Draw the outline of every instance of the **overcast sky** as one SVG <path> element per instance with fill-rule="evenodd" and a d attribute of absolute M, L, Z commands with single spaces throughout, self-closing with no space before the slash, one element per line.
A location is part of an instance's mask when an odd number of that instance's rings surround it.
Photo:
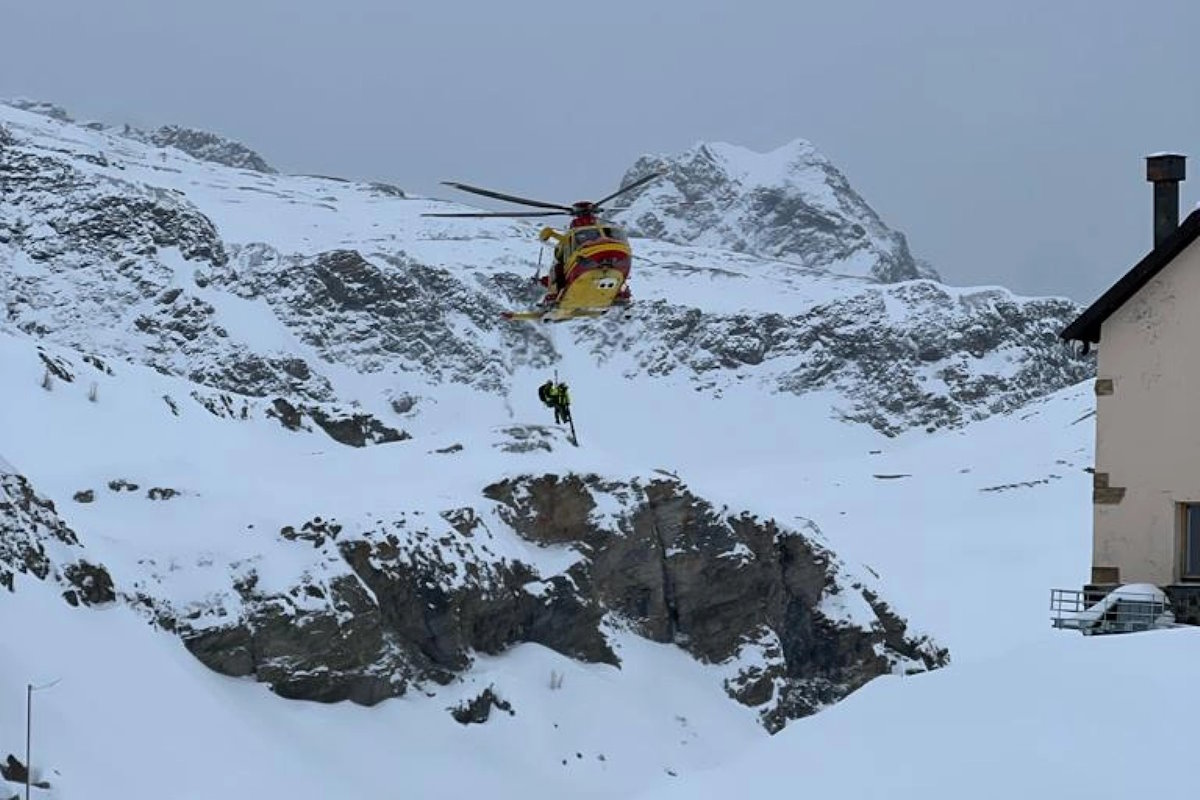
<path fill-rule="evenodd" d="M 1087 303 L 1144 254 L 1151 244 L 1151 189 L 1144 179 L 1144 155 L 1165 149 L 1200 156 L 1200 94 L 1194 89 L 1200 4 L 1191 0 L 1006 0 L 986 3 L 961 0 L 828 0 L 608 0 L 604 2 L 361 0 L 207 0 L 193 4 L 160 0 L 5 0 L 0 21 L 0 95 L 56 101 L 78 117 L 148 126 L 173 123 L 205 128 L 245 141 L 281 170 L 388 180 L 414 192 L 470 201 L 436 182 L 449 178 L 562 203 L 608 193 L 639 154 L 677 152 L 701 140 L 728 141 L 763 151 L 803 136 L 834 160 L 865 199 L 954 285 L 1003 284 L 1021 293 L 1065 295 Z M 1182 187 L 1184 214 L 1200 199 L 1199 173 Z"/>

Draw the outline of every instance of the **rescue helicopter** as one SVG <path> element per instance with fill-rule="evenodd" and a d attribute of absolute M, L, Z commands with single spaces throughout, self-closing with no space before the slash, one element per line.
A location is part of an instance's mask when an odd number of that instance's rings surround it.
<path fill-rule="evenodd" d="M 524 198 L 455 182 L 442 182 L 447 186 L 483 196 L 547 210 L 536 211 L 440 213 L 424 213 L 425 217 L 541 217 L 568 215 L 571 221 L 564 231 L 544 226 L 539 233 L 539 241 L 555 240 L 554 262 L 547 276 L 535 276 L 534 281 L 542 284 L 547 290 L 535 309 L 504 313 L 504 317 L 511 320 L 540 320 L 547 322 L 605 315 L 614 307 L 627 310 L 633 301 L 628 285 L 631 268 L 632 251 L 627 235 L 619 225 L 600 219 L 604 204 L 665 174 L 663 169 L 640 178 L 597 201 L 578 201 L 569 206 Z"/>

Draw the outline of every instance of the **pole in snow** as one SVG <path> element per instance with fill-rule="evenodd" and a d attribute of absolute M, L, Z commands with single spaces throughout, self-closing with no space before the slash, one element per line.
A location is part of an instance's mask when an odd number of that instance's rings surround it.
<path fill-rule="evenodd" d="M 39 686 L 27 684 L 27 707 L 26 756 L 25 767 L 26 771 L 25 790 L 25 800 L 29 800 L 32 778 L 31 745 L 32 692 L 50 688 L 57 684 L 61 678 L 50 683 Z"/>

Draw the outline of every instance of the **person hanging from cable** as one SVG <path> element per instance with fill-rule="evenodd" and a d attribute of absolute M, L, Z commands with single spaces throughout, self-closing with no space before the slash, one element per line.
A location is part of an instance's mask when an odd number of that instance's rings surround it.
<path fill-rule="evenodd" d="M 554 408 L 555 404 L 554 401 L 555 389 L 554 382 L 548 379 L 545 383 L 541 384 L 538 388 L 538 396 L 543 404 L 550 408 Z"/>
<path fill-rule="evenodd" d="M 556 382 L 548 380 L 538 387 L 538 397 L 543 404 L 553 409 L 556 423 L 570 422 L 570 401 L 568 388 L 566 382 Z"/>
<path fill-rule="evenodd" d="M 570 399 L 567 384 L 564 382 L 559 382 L 555 387 L 553 397 L 556 423 L 567 423 L 571 422 L 570 408 Z"/>

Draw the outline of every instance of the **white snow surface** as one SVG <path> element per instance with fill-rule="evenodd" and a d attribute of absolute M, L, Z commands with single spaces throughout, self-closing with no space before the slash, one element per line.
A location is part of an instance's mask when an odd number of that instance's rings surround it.
<path fill-rule="evenodd" d="M 1094 798 L 1177 796 L 1178 777 L 1168 765 L 1190 763 L 1193 750 L 1189 735 L 1192 710 L 1200 711 L 1200 701 L 1179 687 L 1190 685 L 1200 653 L 1200 632 L 1195 627 L 1121 635 L 1088 637 L 1073 634 L 1041 637 L 1015 645 L 1001 656 L 908 678 L 881 677 L 837 705 L 799 721 L 730 763 L 675 778 L 665 777 L 636 797 L 657 800 L 790 796 L 802 787 L 805 796 L 860 800 L 904 798 L 1007 800 L 1015 797 Z"/>
<path fill-rule="evenodd" d="M 394 372 L 371 373 L 322 362 L 341 392 L 414 436 L 409 440 L 355 450 L 320 433 L 291 432 L 263 415 L 264 400 L 246 397 L 247 419 L 216 417 L 193 398 L 194 384 L 124 359 L 116 327 L 91 307 L 97 321 L 68 346 L 0 327 L 0 468 L 26 475 L 122 588 L 140 588 L 214 624 L 237 610 L 230 576 L 251 564 L 267 587 L 329 578 L 329 553 L 284 542 L 274 532 L 318 515 L 357 529 L 410 516 L 435 526 L 449 508 L 485 508 L 481 487 L 505 477 L 574 471 L 621 480 L 671 471 L 714 506 L 747 510 L 817 539 L 912 626 L 950 649 L 953 665 L 926 675 L 880 677 L 844 701 L 771 737 L 721 686 L 738 667 L 764 663 L 770 642 L 748 643 L 738 663 L 702 666 L 677 647 L 647 642 L 609 621 L 623 668 L 577 663 L 534 644 L 478 659 L 458 684 L 423 689 L 370 708 L 282 700 L 258 683 L 216 675 L 130 608 L 70 608 L 54 586 L 19 575 L 15 593 L 0 592 L 0 756 L 24 753 L 24 686 L 63 679 L 35 696 L 34 764 L 54 786 L 38 798 L 453 798 L 760 796 L 794 788 L 837 797 L 1000 797 L 999 787 L 1058 797 L 1103 796 L 1178 780 L 1147 765 L 1182 762 L 1183 735 L 1148 735 L 1166 719 L 1187 719 L 1184 671 L 1200 652 L 1191 631 L 1087 640 L 1049 628 L 1048 589 L 1081 585 L 1090 561 L 1093 393 L 1084 384 L 956 431 L 885 436 L 829 414 L 847 399 L 834 391 L 780 396 L 736 379 L 718 397 L 681 378 L 629 379 L 619 357 L 601 367 L 584 344 L 551 329 L 571 385 L 580 449 L 550 425 L 551 451 L 511 452 L 509 428 L 550 423 L 534 392 L 545 371 L 515 364 L 512 393 L 501 396 Z M 457 206 L 423 198 L 400 199 L 343 181 L 232 170 L 0 105 L 0 123 L 76 152 L 120 158 L 121 170 L 79 159 L 74 166 L 184 191 L 233 245 L 267 241 L 282 254 L 375 245 L 384 253 L 401 248 L 428 263 L 479 273 L 529 270 L 532 225 L 521 222 L 419 219 L 419 212 Z M 704 250 L 708 269 L 680 282 L 699 248 L 635 241 L 653 268 L 639 272 L 636 292 L 731 312 L 749 308 L 797 313 L 848 287 L 888 293 L 859 277 L 837 279 L 720 250 Z M 304 348 L 265 303 L 209 291 L 222 324 L 266 351 Z M 580 557 L 571 547 L 536 548 L 491 515 L 485 518 L 494 554 L 527 561 L 547 579 Z M 487 724 L 460 726 L 445 710 L 491 684 L 516 715 L 495 712 Z M 847 624 L 872 624 L 860 594 L 825 596 L 822 610 Z M 44 387 L 39 348 L 70 363 L 77 379 Z M 422 395 L 421 413 L 399 419 L 378 398 L 403 391 Z M 752 181 L 773 166 L 730 147 L 717 150 Z M 0 244 L 0 273 L 35 274 L 41 267 Z M 1130 756 L 1085 769 L 1101 740 Z M 596 519 L 619 525 L 623 498 L 605 496 Z M 193 264 L 167 253 L 163 268 L 188 283 Z M 83 363 L 79 350 L 101 354 L 113 375 Z M 144 497 L 153 485 L 181 492 L 166 502 Z M 115 478 L 139 483 L 139 492 L 111 491 Z M 86 487 L 97 492 L 92 504 L 71 499 Z M 561 689 L 550 689 L 550 671 L 565 675 Z"/>

